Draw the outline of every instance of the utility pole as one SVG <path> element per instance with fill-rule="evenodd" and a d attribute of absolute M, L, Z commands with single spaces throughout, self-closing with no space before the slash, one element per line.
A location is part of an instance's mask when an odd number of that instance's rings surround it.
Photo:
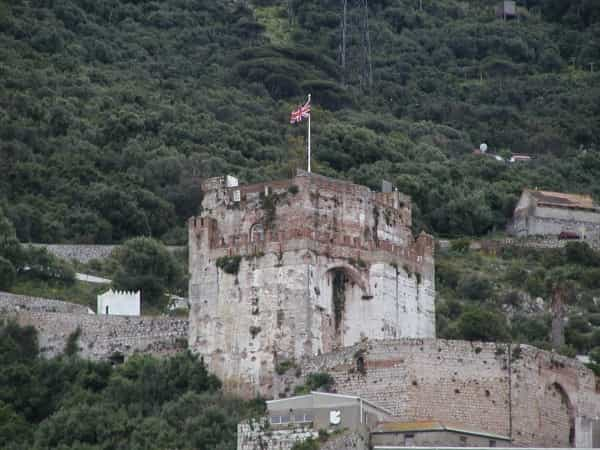
<path fill-rule="evenodd" d="M 342 28 L 341 59 L 342 79 L 342 83 L 345 87 L 346 81 L 346 44 L 347 22 L 347 0 L 342 0 L 343 5 L 342 20 L 341 28 Z"/>
<path fill-rule="evenodd" d="M 341 0 L 341 42 L 339 48 L 339 61 L 342 74 L 342 85 L 356 81 L 359 82 L 361 90 L 371 86 L 373 82 L 372 71 L 372 53 L 369 26 L 369 15 L 368 0 Z"/>
<path fill-rule="evenodd" d="M 368 86 L 371 87 L 373 82 L 372 75 L 371 45 L 370 40 L 369 26 L 368 19 L 368 0 L 364 0 L 364 28 L 365 48 L 366 53 L 365 58 L 365 62 L 367 71 L 367 78 Z"/>
<path fill-rule="evenodd" d="M 419 0 L 419 10 L 422 11 L 423 9 L 423 7 L 422 0 Z"/>
<path fill-rule="evenodd" d="M 593 73 L 594 71 L 594 67 L 595 63 L 594 62 L 590 62 L 592 63 L 589 63 L 590 67 L 590 72 Z"/>

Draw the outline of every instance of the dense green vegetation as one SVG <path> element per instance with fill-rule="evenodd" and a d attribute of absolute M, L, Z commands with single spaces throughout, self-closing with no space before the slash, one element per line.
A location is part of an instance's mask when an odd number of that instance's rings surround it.
<path fill-rule="evenodd" d="M 347 17 L 346 68 L 341 69 L 341 2 L 332 0 L 258 0 L 247 2 L 204 0 L 104 0 L 1 0 L 0 13 L 0 202 L 22 241 L 68 241 L 105 243 L 145 234 L 172 242 L 185 241 L 184 220 L 199 209 L 199 178 L 231 172 L 247 182 L 286 176 L 293 167 L 302 165 L 305 125 L 289 126 L 288 113 L 309 91 L 314 95 L 313 136 L 317 171 L 379 188 L 381 178 L 389 179 L 415 199 L 415 226 L 444 235 L 473 235 L 503 227 L 519 192 L 525 186 L 600 194 L 600 157 L 597 150 L 600 133 L 600 12 L 596 1 L 526 0 L 519 19 L 505 22 L 494 17 L 494 1 L 423 0 L 422 11 L 414 0 L 373 0 L 369 2 L 370 59 L 359 30 L 363 11 L 351 8 Z M 530 165 L 513 165 L 470 154 L 483 140 L 496 153 L 527 152 L 537 157 Z"/>
<path fill-rule="evenodd" d="M 37 336 L 33 327 L 22 328 L 8 322 L 0 327 L 0 447 L 7 450 L 28 448 L 33 449 L 52 448 L 86 450 L 115 449 L 131 450 L 175 448 L 180 449 L 236 449 L 236 423 L 246 418 L 262 414 L 265 404 L 261 401 L 244 401 L 225 395 L 220 389 L 220 381 L 206 371 L 204 364 L 188 352 L 166 359 L 157 359 L 147 356 L 134 356 L 122 365 L 114 367 L 108 363 L 81 360 L 75 355 L 46 360 L 38 356 Z"/>
<path fill-rule="evenodd" d="M 436 307 L 438 336 L 446 338 L 495 341 L 509 341 L 532 344 L 545 349 L 551 349 L 550 331 L 552 317 L 550 313 L 553 297 L 560 288 L 564 299 L 566 324 L 564 332 L 565 345 L 557 350 L 570 356 L 577 354 L 587 354 L 600 356 L 600 253 L 592 250 L 584 243 L 574 242 L 561 249 L 535 249 L 514 247 L 503 247 L 498 254 L 465 249 L 462 245 L 454 245 L 450 251 L 437 253 L 436 261 L 436 278 L 438 294 Z"/>
<path fill-rule="evenodd" d="M 143 304 L 155 304 L 159 303 L 167 289 L 178 290 L 179 295 L 187 290 L 182 266 L 176 258 L 159 242 L 150 238 L 141 237 L 128 240 L 119 248 L 115 252 L 114 258 L 117 268 L 114 274 L 113 283 L 118 290 L 141 291 Z"/>
<path fill-rule="evenodd" d="M 1 208 L 0 211 L 0 290 L 8 290 L 17 282 L 24 284 L 32 283 L 37 285 L 57 283 L 64 287 L 73 287 L 75 280 L 75 272 L 71 264 L 56 257 L 43 248 L 38 248 L 22 245 L 17 238 L 15 230 L 10 220 L 6 218 Z"/>
<path fill-rule="evenodd" d="M 141 291 L 143 314 L 164 313 L 168 302 L 168 294 L 184 295 L 187 290 L 187 278 L 183 275 L 187 270 L 187 255 L 175 254 L 170 253 L 161 242 L 151 238 L 143 237 L 129 239 L 116 249 L 110 257 L 103 261 L 93 260 L 86 264 L 67 262 L 56 257 L 44 249 L 21 244 L 18 240 L 13 226 L 0 209 L 0 289 L 18 294 L 57 299 L 86 305 L 95 311 L 97 300 L 97 295 L 106 291 L 108 286 L 101 284 L 94 284 L 75 280 L 75 269 L 87 273 L 105 276 L 113 281 L 112 287 L 120 290 Z"/>

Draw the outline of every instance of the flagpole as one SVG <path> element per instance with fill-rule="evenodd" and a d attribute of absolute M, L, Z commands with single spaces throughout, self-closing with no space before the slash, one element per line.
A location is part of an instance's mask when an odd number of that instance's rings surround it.
<path fill-rule="evenodd" d="M 308 116 L 308 153 L 308 171 L 310 174 L 311 170 L 311 113 L 309 113 Z M 310 103 L 311 98 L 311 94 L 308 94 L 308 103 Z"/>

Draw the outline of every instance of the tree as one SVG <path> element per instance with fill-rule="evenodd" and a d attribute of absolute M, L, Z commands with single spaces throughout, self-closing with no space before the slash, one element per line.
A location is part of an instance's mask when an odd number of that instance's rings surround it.
<path fill-rule="evenodd" d="M 12 407 L 0 401 L 0 446 L 6 449 L 9 443 L 18 443 L 26 448 L 25 442 L 27 442 L 30 433 L 30 429 L 25 419 L 16 413 Z"/>
<path fill-rule="evenodd" d="M 4 257 L 0 256 L 0 288 L 5 290 L 11 287 L 15 280 L 16 276 L 16 272 L 14 267 L 11 262 Z"/>
<path fill-rule="evenodd" d="M 458 322 L 458 330 L 460 334 L 460 338 L 468 340 L 491 341 L 501 341 L 509 339 L 509 335 L 504 318 L 500 314 L 477 308 L 466 311 L 460 318 Z"/>
<path fill-rule="evenodd" d="M 160 300 L 166 289 L 176 289 L 183 278 L 183 273 L 180 265 L 162 243 L 152 238 L 140 237 L 128 240 L 118 249 L 114 255 L 119 265 L 113 281 L 116 288 L 124 290 L 141 290 L 143 301 L 150 304 L 155 304 Z"/>
<path fill-rule="evenodd" d="M 23 250 L 16 236 L 15 230 L 10 220 L 4 216 L 2 209 L 0 207 L 0 256 L 8 260 L 14 267 L 22 262 Z"/>

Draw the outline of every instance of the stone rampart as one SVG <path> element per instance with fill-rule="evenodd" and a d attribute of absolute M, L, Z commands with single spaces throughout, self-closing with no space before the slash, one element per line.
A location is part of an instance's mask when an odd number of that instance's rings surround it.
<path fill-rule="evenodd" d="M 116 316 L 102 316 L 61 312 L 50 312 L 39 310 L 22 310 L 10 312 L 5 316 L 13 318 L 22 326 L 34 326 L 38 332 L 39 343 L 41 352 L 44 356 L 51 357 L 61 354 L 64 350 L 68 337 L 79 328 L 80 332 L 79 343 L 80 353 L 82 357 L 98 360 L 108 359 L 118 353 L 126 357 L 138 352 L 156 355 L 169 355 L 185 349 L 187 345 L 188 320 L 183 318 Z"/>
<path fill-rule="evenodd" d="M 592 447 L 587 441 L 589 434 L 584 425 L 600 414 L 600 396 L 595 375 L 582 364 L 575 360 L 529 346 L 428 339 L 403 339 L 384 341 L 370 341 L 335 352 L 304 360 L 301 369 L 304 374 L 312 372 L 328 372 L 334 377 L 336 392 L 359 396 L 391 411 L 402 420 L 409 421 L 434 419 L 451 423 L 464 424 L 479 430 L 511 436 L 515 445 L 566 447 L 572 445 Z"/>
<path fill-rule="evenodd" d="M 87 245 L 65 244 L 43 244 L 37 243 L 35 244 L 28 244 L 34 247 L 45 248 L 52 254 L 66 260 L 75 260 L 82 263 L 86 263 L 93 259 L 98 259 L 100 260 L 108 258 L 114 249 L 120 247 L 117 245 Z M 185 250 L 186 246 L 167 246 L 167 249 L 172 252 L 181 251 Z"/>
<path fill-rule="evenodd" d="M 51 313 L 62 313 L 79 314 L 83 315 L 93 313 L 87 306 L 56 300 L 22 295 L 18 295 L 0 291 L 0 313 L 32 312 Z"/>

